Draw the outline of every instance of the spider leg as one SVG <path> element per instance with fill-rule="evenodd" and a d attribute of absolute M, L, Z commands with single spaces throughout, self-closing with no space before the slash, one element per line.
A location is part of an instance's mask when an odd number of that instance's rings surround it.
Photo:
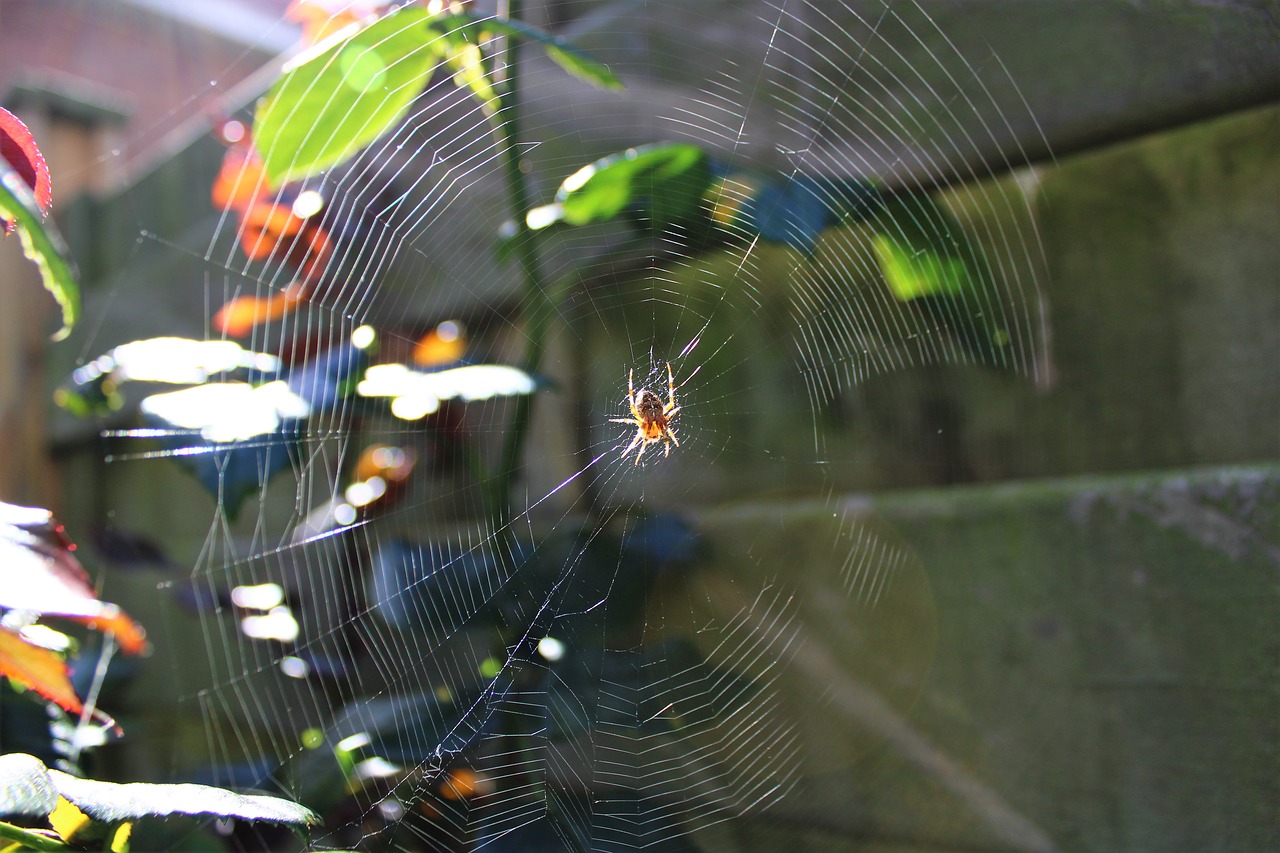
<path fill-rule="evenodd" d="M 675 396 L 674 398 L 675 388 L 671 364 L 668 361 L 669 393 L 669 398 L 668 407 L 675 407 Z"/>
<path fill-rule="evenodd" d="M 668 428 L 665 434 L 672 444 L 678 447 L 680 446 L 678 441 L 675 436 L 674 432 Z"/>
<path fill-rule="evenodd" d="M 643 420 L 636 406 L 636 396 L 634 390 L 634 368 L 629 373 L 627 400 L 631 414 L 631 419 L 625 419 L 611 418 L 611 422 L 628 423 L 634 425 Z"/>
<path fill-rule="evenodd" d="M 639 465 L 641 457 L 648 443 L 647 441 L 642 441 L 643 435 L 637 435 L 636 442 L 640 442 L 638 451 L 635 460 L 635 465 Z"/>
<path fill-rule="evenodd" d="M 675 408 L 664 409 L 664 415 L 669 419 L 673 418 L 676 413 L 680 410 L 679 406 L 673 407 Z"/>
<path fill-rule="evenodd" d="M 625 458 L 631 450 L 639 444 L 641 444 L 642 436 L 638 432 L 629 445 L 623 451 L 620 458 Z M 643 452 L 643 446 L 641 446 L 641 452 Z"/>

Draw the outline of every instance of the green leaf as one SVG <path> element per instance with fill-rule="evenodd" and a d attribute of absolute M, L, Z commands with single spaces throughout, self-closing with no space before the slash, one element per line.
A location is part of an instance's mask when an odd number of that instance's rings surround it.
<path fill-rule="evenodd" d="M 944 255 L 929 249 L 921 249 L 895 235 L 881 234 L 874 237 L 873 246 L 886 282 L 896 298 L 904 302 L 924 296 L 955 293 L 960 291 L 966 274 L 962 260 Z"/>
<path fill-rule="evenodd" d="M 353 35 L 289 68 L 259 104 L 255 114 L 254 141 L 262 156 L 267 175 L 273 186 L 313 175 L 344 161 L 388 131 L 405 114 L 425 84 L 447 45 L 431 27 L 432 15 L 417 5 L 402 7 Z"/>
<path fill-rule="evenodd" d="M 486 115 L 494 115 L 500 107 L 500 99 L 486 71 L 481 50 L 478 45 L 462 41 L 449 48 L 445 61 L 452 73 L 455 85 L 461 88 L 467 88 L 481 105 Z"/>
<path fill-rule="evenodd" d="M 947 210 L 926 195 L 904 195 L 887 202 L 881 211 L 867 218 L 866 222 L 879 232 L 872 238 L 871 247 L 879 263 L 884 280 L 896 299 L 912 305 L 948 331 L 979 363 L 1002 364 L 1011 337 L 981 289 L 990 279 L 989 267 L 979 247 L 969 240 L 956 220 Z"/>
<path fill-rule="evenodd" d="M 15 169 L 4 159 L 0 157 L 0 219 L 15 222 L 25 256 L 37 265 L 45 287 L 62 309 L 62 327 L 54 336 L 54 340 L 66 339 L 78 318 L 80 307 L 80 296 L 64 242 L 51 222 L 44 222 L 33 193 Z"/>
<path fill-rule="evenodd" d="M 952 217 L 926 197 L 912 197 L 889 204 L 871 222 L 880 232 L 873 238 L 872 245 L 886 283 L 895 297 L 903 302 L 926 296 L 956 295 L 971 289 L 971 283 L 963 251 L 968 242 Z"/>
<path fill-rule="evenodd" d="M 564 181 L 557 195 L 557 206 L 544 221 L 547 225 L 559 219 L 573 226 L 608 220 L 626 211 L 651 220 L 655 226 L 696 217 L 702 209 L 704 195 L 712 179 L 707 155 L 696 146 L 676 143 L 664 143 L 639 147 L 602 159 L 579 170 Z"/>
<path fill-rule="evenodd" d="M 496 18 L 482 19 L 464 15 L 451 16 L 468 22 L 469 26 L 523 39 L 541 46 L 549 57 L 573 77 L 606 89 L 621 90 L 625 87 L 608 67 L 571 43 L 540 29 L 515 20 Z"/>

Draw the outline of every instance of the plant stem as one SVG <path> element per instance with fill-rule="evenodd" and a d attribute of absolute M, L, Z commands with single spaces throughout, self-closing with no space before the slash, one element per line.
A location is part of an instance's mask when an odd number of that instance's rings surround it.
<path fill-rule="evenodd" d="M 23 828 L 4 822 L 0 822 L 0 837 L 24 845 L 26 849 L 41 851 L 65 851 L 73 849 L 64 842 L 41 833 Z"/>
<path fill-rule="evenodd" d="M 523 303 L 527 312 L 525 325 L 526 349 L 523 367 L 530 374 L 538 372 L 546 349 L 548 333 L 555 310 L 553 296 L 542 274 L 540 256 L 535 236 L 525 218 L 532 205 L 522 165 L 523 160 L 520 149 L 518 39 L 506 39 L 505 77 L 496 124 L 496 139 L 501 151 L 516 230 L 514 237 L 514 252 L 523 273 Z M 511 518 L 511 484 L 519 467 L 521 455 L 526 444 L 532 417 L 533 395 L 517 396 L 511 423 L 486 497 L 490 512 L 497 523 L 504 523 Z M 519 20 L 521 0 L 509 0 L 506 12 L 509 20 Z"/>

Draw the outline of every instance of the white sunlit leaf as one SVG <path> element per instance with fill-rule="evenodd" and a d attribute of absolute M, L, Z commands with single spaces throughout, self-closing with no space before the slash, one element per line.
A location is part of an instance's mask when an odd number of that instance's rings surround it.
<path fill-rule="evenodd" d="M 565 192 L 574 192 L 582 188 L 594 175 L 598 169 L 597 165 L 593 163 L 579 169 L 563 181 L 561 189 Z"/>
<path fill-rule="evenodd" d="M 372 744 L 372 739 L 367 732 L 359 732 L 343 739 L 334 745 L 334 752 L 341 754 L 348 754 L 360 749 L 362 749 Z"/>
<path fill-rule="evenodd" d="M 32 644 L 42 648 L 61 653 L 67 652 L 73 646 L 73 640 L 65 634 L 42 624 L 37 623 L 24 626 L 19 632 L 23 639 Z"/>
<path fill-rule="evenodd" d="M 281 672 L 288 677 L 298 679 L 305 679 L 310 673 L 310 665 L 304 660 L 295 656 L 285 656 L 280 660 L 279 665 Z"/>
<path fill-rule="evenodd" d="M 563 642 L 551 636 L 546 636 L 541 639 L 537 645 L 537 649 L 540 655 L 548 661 L 553 662 L 560 660 L 566 652 L 566 648 Z"/>
<path fill-rule="evenodd" d="M 489 399 L 493 397 L 529 394 L 536 390 L 536 382 L 530 375 L 516 368 L 502 365 L 471 365 L 428 373 L 419 372 L 400 364 L 370 366 L 356 391 L 360 396 L 392 398 L 392 413 L 405 420 L 415 420 L 437 410 L 442 400 L 459 399 L 468 402 Z"/>
<path fill-rule="evenodd" d="M 145 381 L 195 385 L 207 382 L 210 377 L 219 373 L 241 369 L 251 369 L 263 372 L 274 372 L 279 369 L 279 359 L 269 355 L 246 350 L 234 342 L 219 340 L 201 341 L 175 337 L 160 337 L 129 343 L 116 347 L 109 356 L 114 363 L 113 370 L 118 381 Z"/>
<path fill-rule="evenodd" d="M 152 395 L 142 400 L 142 411 L 180 429 L 198 430 L 205 440 L 222 443 L 242 441 L 277 431 L 283 421 L 304 418 L 311 412 L 306 401 L 290 390 L 284 381 L 276 381 L 257 387 L 244 383 L 232 382 L 198 386 L 178 391 Z"/>
<path fill-rule="evenodd" d="M 393 397 L 390 408 L 393 415 L 400 419 L 409 421 L 418 420 L 437 411 L 439 407 L 439 400 L 431 396 L 406 396 Z"/>
<path fill-rule="evenodd" d="M 352 332 L 350 340 L 352 346 L 358 350 L 365 350 L 376 342 L 377 335 L 376 330 L 372 327 L 367 325 L 363 325 L 358 327 Z"/>
<path fill-rule="evenodd" d="M 240 623 L 242 634 L 252 639 L 275 640 L 281 642 L 292 642 L 298 638 L 299 626 L 290 609 L 281 605 L 264 615 L 253 615 L 242 618 Z"/>
<path fill-rule="evenodd" d="M 531 230 L 540 230 L 558 222 L 563 218 L 563 205 L 555 203 L 530 209 L 526 216 L 526 223 Z"/>
<path fill-rule="evenodd" d="M 268 611 L 282 604 L 284 600 L 284 590 L 279 584 L 271 583 L 239 586 L 232 589 L 231 595 L 232 603 L 241 608 Z"/>
<path fill-rule="evenodd" d="M 300 193 L 295 200 L 291 208 L 293 215 L 303 219 L 311 218 L 323 209 L 325 202 L 324 197 L 318 192 L 314 190 L 307 190 Z"/>

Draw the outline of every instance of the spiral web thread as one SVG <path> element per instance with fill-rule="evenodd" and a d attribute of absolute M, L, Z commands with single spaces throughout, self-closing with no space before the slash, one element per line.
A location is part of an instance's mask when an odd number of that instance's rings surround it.
<path fill-rule="evenodd" d="M 998 213 L 965 218 L 974 249 L 960 249 L 978 284 L 963 301 L 920 313 L 888 293 L 864 241 L 824 234 L 811 254 L 770 249 L 756 232 L 730 235 L 726 278 L 702 264 L 679 229 L 653 235 L 644 250 L 617 260 L 628 275 L 602 288 L 588 281 L 557 308 L 566 348 L 610 338 L 625 364 L 610 365 L 611 399 L 591 404 L 590 445 L 576 457 L 548 445 L 562 467 L 544 486 L 531 477 L 510 521 L 498 526 L 450 507 L 475 503 L 464 476 L 445 475 L 417 487 L 384 519 L 336 526 L 316 523 L 363 443 L 412 441 L 413 425 L 367 418 L 347 399 L 305 425 L 285 471 L 258 491 L 257 517 L 233 522 L 218 509 L 190 578 L 196 592 L 214 601 L 234 588 L 276 583 L 286 590 L 299 635 L 287 648 L 247 638 L 229 609 L 205 611 L 199 620 L 213 679 L 194 694 L 215 764 L 266 758 L 275 780 L 300 795 L 314 755 L 299 734 L 317 728 L 329 746 L 368 732 L 393 732 L 394 790 L 371 783 L 355 794 L 344 828 L 329 827 L 317 844 L 389 843 L 410 849 L 452 849 L 554 838 L 571 850 L 615 850 L 661 846 L 735 816 L 760 814 L 786 796 L 804 771 L 795 710 L 779 686 L 804 625 L 808 591 L 789 585 L 789 565 L 772 564 L 736 608 L 717 609 L 695 583 L 653 595 L 635 628 L 615 612 L 635 590 L 624 544 L 645 511 L 694 503 L 697 489 L 663 469 L 769 465 L 807 469 L 829 462 L 820 411 L 874 376 L 924 365 L 979 363 L 1042 382 L 1044 343 L 1034 278 L 1039 245 L 1017 210 L 1025 201 L 986 180 L 1019 164 L 1004 131 L 1033 121 L 996 56 L 966 56 L 918 3 L 744 3 L 736 13 L 759 44 L 713 61 L 693 92 L 656 101 L 651 136 L 703 143 L 732 166 L 767 166 L 792 178 L 831 176 L 877 182 L 906 194 L 944 193 L 953 209 Z M 513 270 L 478 258 L 473 234 L 496 233 L 508 214 L 494 188 L 502 185 L 500 154 L 481 106 L 440 72 L 397 127 L 347 164 L 300 186 L 322 191 L 336 248 L 300 311 L 257 328 L 244 346 L 289 360 L 303 347 L 341 347 L 359 326 L 371 325 L 392 351 L 411 347 L 414 325 L 467 312 L 473 336 L 499 352 L 521 343 L 520 317 L 533 307 L 513 294 Z M 830 529 L 829 578 L 855 620 L 898 593 L 900 574 L 919 570 L 910 553 L 846 510 Z M 748 425 L 783 404 L 750 379 L 748 346 L 783 292 L 790 336 L 771 351 L 807 394 L 807 411 L 793 412 L 814 438 L 781 453 L 752 436 Z M 294 279 L 289 237 L 256 263 L 237 253 L 245 229 L 224 211 L 205 251 L 211 307 L 236 296 L 280 294 Z M 667 457 L 650 447 L 643 467 L 619 456 L 635 432 L 607 420 L 624 415 L 626 372 L 634 369 L 636 386 L 664 390 L 668 362 L 677 374 L 680 446 Z M 538 85 L 550 74 L 527 76 L 528 152 L 546 189 L 604 151 L 560 153 L 571 136 Z M 597 269 L 613 250 L 610 235 L 587 230 L 546 238 L 549 278 L 572 269 L 571 256 Z M 628 25 L 669 14 L 715 29 L 711 14 L 685 4 L 643 4 L 631 13 L 579 22 L 586 35 L 620 36 Z M 465 422 L 483 449 L 497 447 L 510 423 L 506 402 L 469 404 Z M 643 55 L 604 56 L 641 95 L 664 91 Z M 974 316 L 989 319 L 1005 338 L 989 351 L 976 351 L 952 332 Z M 557 668 L 537 651 L 547 636 L 558 636 L 580 656 L 573 667 Z M 489 669 L 491 636 L 479 626 L 493 607 L 509 643 Z M 129 430 L 117 436 L 117 463 L 184 452 L 129 452 Z M 604 517 L 595 533 L 579 527 L 589 495 Z M 462 763 L 486 784 L 464 792 L 454 771 Z M 286 677 L 284 660 L 310 660 L 311 676 Z M 817 183 L 816 196 L 833 207 L 843 203 L 832 183 Z M 734 203 L 742 188 L 727 182 L 709 203 Z M 873 216 L 860 227 L 893 233 L 904 225 Z M 139 230 L 173 253 L 179 247 L 144 221 Z M 316 676 L 324 660 L 345 665 L 342 679 Z M 939 219 L 908 224 L 944 235 L 953 226 Z M 462 468 L 461 452 L 444 447 L 445 467 Z M 566 357 L 553 354 L 547 371 L 563 376 Z M 672 638 L 693 636 L 698 656 Z"/>

